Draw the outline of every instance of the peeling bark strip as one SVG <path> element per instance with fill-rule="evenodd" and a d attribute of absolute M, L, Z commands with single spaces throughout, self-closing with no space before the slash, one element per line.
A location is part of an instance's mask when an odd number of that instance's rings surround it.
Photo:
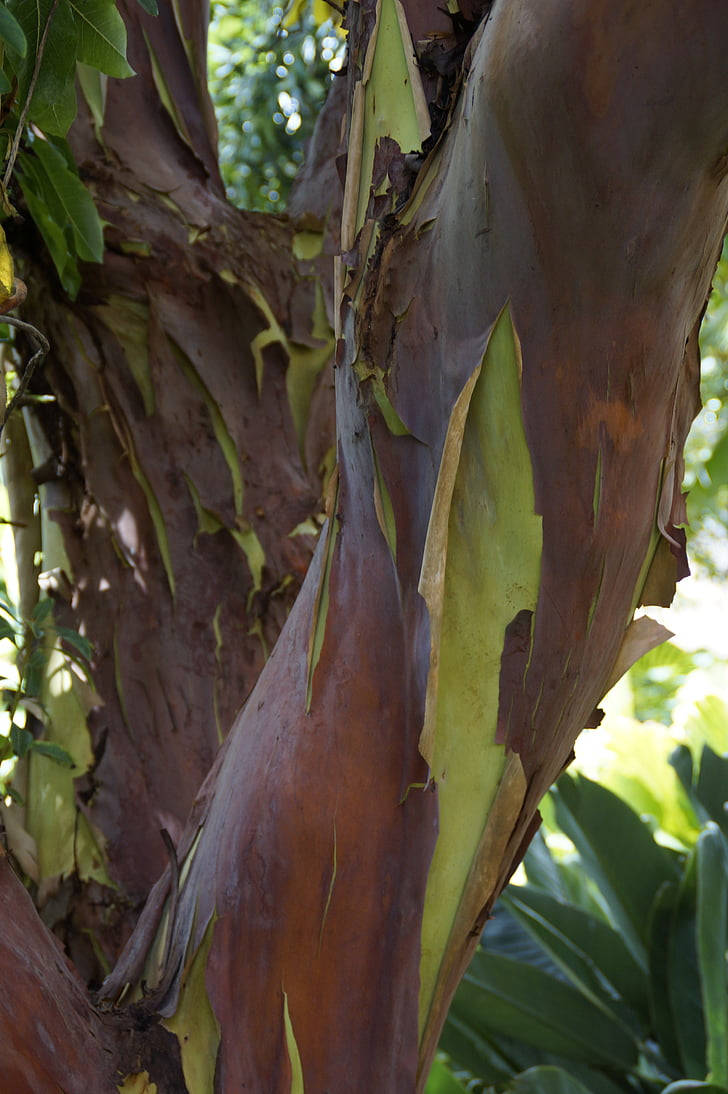
<path fill-rule="evenodd" d="M 164 855 L 150 850 L 157 828 L 178 829 L 176 848 L 102 994 L 109 1012 L 100 1016 L 58 962 L 26 896 L 6 869 L 0 894 L 19 927 L 0 948 L 0 980 L 23 984 L 48 1035 L 35 1052 L 28 1007 L 0 1017 L 19 1091 L 144 1089 L 293 1094 L 366 1089 L 399 1094 L 422 1090 L 448 1004 L 490 908 L 538 824 L 537 806 L 614 675 L 663 633 L 632 617 L 640 601 L 669 602 L 682 559 L 681 449 L 697 400 L 697 331 L 728 213 L 726 166 L 728 20 L 720 3 L 497 0 L 466 7 L 480 21 L 466 47 L 436 0 L 349 0 L 347 181 L 335 278 L 322 273 L 336 233 L 319 220 L 293 224 L 228 210 L 222 199 L 204 79 L 204 12 L 189 0 L 176 0 L 151 21 L 137 6 L 126 11 L 135 81 L 109 86 L 103 123 L 80 122 L 73 147 L 110 223 L 104 269 L 91 271 L 73 308 L 47 287 L 31 251 L 31 317 L 50 333 L 55 355 L 47 369 L 59 404 L 30 419 L 31 443 L 68 469 L 55 494 L 61 557 L 73 600 L 61 610 L 97 644 L 96 685 L 105 704 L 91 717 L 92 762 L 78 793 L 85 813 L 103 835 L 109 874 L 135 895 L 146 893 Z M 327 467 L 324 304 L 336 331 L 337 477 L 330 486 L 327 524 L 292 612 L 282 625 L 312 544 L 292 533 L 320 514 L 318 466 Z M 452 99 L 412 61 L 412 44 L 443 35 Z M 426 102 L 443 133 L 423 160 Z M 39 992 L 29 953 L 49 967 L 54 996 Z M 323 257 L 297 260 L 312 250 L 300 231 L 319 233 Z M 238 710 L 279 628 L 283 629 L 242 710 Z M 226 738 L 196 798 L 220 736 Z"/>
<path fill-rule="evenodd" d="M 420 747 L 438 791 L 439 833 L 429 874 L 423 919 L 420 997 L 420 1029 L 425 1030 L 441 976 L 449 972 L 451 946 L 458 950 L 492 893 L 479 890 L 468 919 L 460 909 L 474 903 L 467 884 L 504 768 L 507 750 L 497 741 L 500 665 L 505 634 L 514 614 L 535 610 L 539 590 L 542 538 L 541 518 L 534 512 L 533 473 L 521 415 L 521 364 L 518 343 L 507 308 L 496 322 L 482 359 L 454 406 L 443 451 L 425 545 L 420 588 L 430 615 L 431 656 Z"/>

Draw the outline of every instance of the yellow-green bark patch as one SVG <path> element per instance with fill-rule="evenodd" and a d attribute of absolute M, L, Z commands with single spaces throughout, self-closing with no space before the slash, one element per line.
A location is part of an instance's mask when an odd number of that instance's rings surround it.
<path fill-rule="evenodd" d="M 365 92 L 363 105 L 361 162 L 358 177 L 355 232 L 362 227 L 370 193 L 376 144 L 383 137 L 393 138 L 403 152 L 418 150 L 429 133 L 429 116 L 410 36 L 399 0 L 378 0 L 376 25 L 368 46 L 362 79 Z"/>
<path fill-rule="evenodd" d="M 428 878 L 422 933 L 420 1031 L 424 1029 L 448 947 L 462 945 L 462 938 L 449 939 L 461 907 L 469 903 L 468 882 L 504 769 L 506 749 L 495 741 L 498 714 L 500 663 L 506 627 L 522 609 L 535 611 L 538 596 L 542 542 L 542 520 L 535 512 L 532 465 L 523 425 L 520 379 L 520 347 L 506 307 L 496 321 L 483 357 L 454 406 L 442 458 L 425 549 L 420 586 L 431 617 L 431 654 L 424 727 L 419 745 L 439 790 L 439 834 Z"/>
<path fill-rule="evenodd" d="M 328 611 L 330 578 L 338 529 L 338 520 L 332 515 L 329 519 L 326 532 L 327 537 L 324 560 L 318 589 L 313 609 L 313 616 L 308 651 L 306 711 L 310 710 L 313 691 L 313 679 L 323 645 Z"/>
<path fill-rule="evenodd" d="M 188 381 L 201 394 L 209 414 L 214 434 L 229 469 L 232 482 L 234 505 L 236 514 L 242 514 L 244 491 L 244 484 L 239 456 L 236 445 L 225 421 L 221 408 L 190 359 L 174 341 L 170 340 L 175 357 Z"/>
<path fill-rule="evenodd" d="M 155 411 L 155 396 L 149 363 L 148 340 L 149 308 L 147 304 L 113 294 L 107 298 L 107 303 L 93 309 L 106 326 L 112 331 L 122 348 L 133 378 L 141 394 L 146 416 L 150 416 Z"/>
<path fill-rule="evenodd" d="M 287 993 L 283 991 L 284 1003 L 284 1026 L 287 1049 L 292 1072 L 290 1094 L 304 1094 L 304 1084 L 302 1064 L 300 1055 L 294 1032 L 289 1010 Z"/>
<path fill-rule="evenodd" d="M 301 230 L 294 235 L 292 247 L 295 258 L 300 261 L 310 261 L 317 257 L 321 253 L 323 242 L 323 233 L 319 231 Z"/>
<path fill-rule="evenodd" d="M 317 281 L 315 289 L 315 301 L 311 333 L 321 343 L 317 348 L 288 342 L 284 346 L 289 358 L 289 363 L 286 373 L 286 387 L 288 400 L 296 434 L 301 461 L 305 466 L 305 439 L 311 403 L 317 379 L 322 369 L 333 354 L 333 335 L 328 323 L 321 285 Z"/>
<path fill-rule="evenodd" d="M 383 475 L 375 449 L 372 442 L 372 452 L 374 471 L 374 503 L 377 519 L 381 530 L 387 542 L 394 560 L 396 561 L 397 551 L 397 536 L 394 512 L 390 494 Z"/>
<path fill-rule="evenodd" d="M 162 1024 L 178 1038 L 184 1076 L 188 1094 L 213 1094 L 217 1054 L 220 1041 L 220 1027 L 208 997 L 205 978 L 205 971 L 213 936 L 215 917 L 210 920 L 198 950 L 189 958 L 183 971 L 179 1002 L 175 1013 L 171 1018 L 163 1020 Z"/>
<path fill-rule="evenodd" d="M 143 1071 L 145 1072 L 128 1075 L 120 1085 L 116 1087 L 120 1094 L 157 1094 L 158 1089 L 156 1083 L 152 1082 L 147 1071 Z"/>

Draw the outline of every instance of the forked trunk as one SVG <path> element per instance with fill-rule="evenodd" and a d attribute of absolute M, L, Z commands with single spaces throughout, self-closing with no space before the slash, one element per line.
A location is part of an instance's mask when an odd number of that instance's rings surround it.
<path fill-rule="evenodd" d="M 538 824 L 537 806 L 611 682 L 666 632 L 633 614 L 642 603 L 666 604 L 685 570 L 681 449 L 698 401 L 697 334 L 728 214 L 728 98 L 723 72 L 728 23 L 719 1 L 623 3 L 503 0 L 453 21 L 432 4 L 349 3 L 348 153 L 334 288 L 337 458 L 315 556 L 278 641 L 223 745 L 122 957 L 104 986 L 101 1019 L 64 972 L 43 1015 L 52 1049 L 28 1049 L 36 1012 L 14 1025 L 12 1066 L 30 1089 L 82 1089 L 146 1071 L 162 1091 L 422 1091 L 450 999 L 492 905 Z M 154 833 L 169 812 L 180 820 L 217 741 L 261 666 L 260 634 L 272 638 L 307 555 L 292 530 L 317 512 L 327 343 L 321 258 L 294 273 L 287 256 L 315 242 L 289 225 L 226 210 L 192 91 L 174 93 L 178 122 L 145 108 L 152 78 L 202 78 L 202 32 L 179 4 L 192 62 L 169 12 L 135 38 L 137 83 L 109 93 L 104 137 L 114 170 L 102 166 L 89 129 L 78 141 L 113 229 L 103 273 L 92 272 L 74 310 L 49 299 L 43 314 L 58 351 L 53 375 L 76 456 L 64 532 L 73 571 L 74 611 L 98 646 L 97 687 L 106 704 L 92 719 L 95 768 L 83 815 L 105 836 L 110 875 L 138 896 L 150 880 Z M 88 1027 L 96 1051 L 60 1058 L 62 1013 L 73 1006 L 75 1038 Z M 157 129 L 155 156 L 132 154 L 130 118 Z M 7 934 L 0 957 L 4 979 L 22 957 L 23 941 Z M 414 61 L 412 36 L 439 31 Z M 32 916 L 7 881 L 15 916 Z M 52 946 L 34 926 L 32 952 Z M 266 608 L 251 639 L 256 597 Z"/>

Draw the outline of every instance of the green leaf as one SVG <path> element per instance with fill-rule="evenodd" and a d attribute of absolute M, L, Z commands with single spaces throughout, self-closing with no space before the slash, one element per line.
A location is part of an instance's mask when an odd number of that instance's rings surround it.
<path fill-rule="evenodd" d="M 7 76 L 4 71 L 0 70 L 0 95 L 7 93 L 11 88 L 11 84 Z"/>
<path fill-rule="evenodd" d="M 32 187 L 31 179 L 27 172 L 19 171 L 18 176 L 22 192 L 30 215 L 42 237 L 51 257 L 64 290 L 74 300 L 80 286 L 80 276 L 74 256 L 70 252 L 63 231 L 56 222 L 46 203 Z M 29 158 L 21 154 L 19 159 L 24 161 Z"/>
<path fill-rule="evenodd" d="M 72 758 L 67 751 L 60 746 L 53 742 L 45 741 L 34 741 L 32 747 L 34 752 L 50 759 L 62 766 L 69 768 L 74 768 L 75 764 Z"/>
<path fill-rule="evenodd" d="M 516 1077 L 508 1089 L 515 1094 L 592 1094 L 587 1088 L 564 1070 L 556 1067 L 543 1066 L 532 1068 Z"/>
<path fill-rule="evenodd" d="M 425 1094 L 467 1094 L 467 1088 L 458 1081 L 443 1061 L 435 1060 L 430 1073 L 425 1090 Z"/>
<path fill-rule="evenodd" d="M 128 63 L 126 57 L 127 36 L 125 26 L 113 0 L 69 0 L 78 33 L 77 59 L 113 77 L 122 78 L 134 75 L 134 71 Z"/>
<path fill-rule="evenodd" d="M 34 742 L 33 735 L 27 730 L 18 726 L 14 722 L 10 729 L 9 737 L 13 752 L 20 758 L 24 757 L 32 746 Z"/>
<path fill-rule="evenodd" d="M 41 648 L 33 650 L 25 666 L 24 675 L 23 690 L 26 695 L 33 697 L 37 697 L 40 693 L 41 683 L 47 660 L 45 651 Z"/>
<path fill-rule="evenodd" d="M 27 43 L 25 35 L 20 25 L 4 3 L 0 5 L 0 38 L 8 45 L 17 52 L 20 57 L 25 58 L 27 51 Z"/>
<path fill-rule="evenodd" d="M 696 742 L 709 745 L 717 755 L 728 751 L 728 704 L 720 695 L 710 694 L 695 702 L 694 711 L 687 720 L 685 729 L 689 737 Z"/>
<path fill-rule="evenodd" d="M 695 792 L 695 796 L 709 818 L 717 824 L 724 832 L 728 832 L 728 816 L 725 809 L 725 803 L 728 796 L 728 756 L 718 756 L 707 744 L 703 749 L 700 760 L 700 767 Z"/>
<path fill-rule="evenodd" d="M 24 805 L 24 797 L 11 785 L 5 785 L 3 789 L 3 793 L 11 798 L 14 804 Z"/>
<path fill-rule="evenodd" d="M 681 1073 L 687 1078 L 703 1080 L 706 1072 L 706 1036 L 703 1015 L 701 983 L 697 947 L 696 901 L 697 895 L 697 871 L 696 852 L 688 857 L 680 884 L 670 926 L 668 961 L 668 983 L 681 1059 Z"/>
<path fill-rule="evenodd" d="M 538 830 L 531 843 L 524 858 L 524 866 L 529 884 L 541 888 L 559 899 L 566 898 L 560 871 L 546 843 L 541 829 Z"/>
<path fill-rule="evenodd" d="M 501 1034 L 520 1039 L 535 1047 L 595 1066 L 629 1069 L 636 1065 L 638 1054 L 634 1038 L 619 1024 L 570 985 L 540 970 L 511 959 L 478 950 L 455 997 L 452 1008 L 455 1016 L 491 1036 Z"/>
<path fill-rule="evenodd" d="M 0 616 L 0 640 L 5 638 L 9 639 L 14 643 L 16 643 L 17 636 L 15 627 L 10 624 L 6 619 Z"/>
<path fill-rule="evenodd" d="M 52 600 L 46 597 L 38 601 L 33 611 L 32 616 L 33 622 L 40 626 L 47 621 L 52 614 L 53 604 Z"/>
<path fill-rule="evenodd" d="M 101 262 L 104 248 L 102 224 L 90 194 L 78 177 L 68 169 L 64 156 L 46 140 L 36 140 L 33 144 L 33 150 L 43 170 L 36 175 L 43 188 L 41 195 L 58 224 L 70 224 L 77 253 L 82 260 Z"/>
<path fill-rule="evenodd" d="M 153 16 L 157 16 L 159 11 L 158 7 L 157 0 L 138 0 L 141 7 L 149 14 Z"/>
<path fill-rule="evenodd" d="M 29 112 L 28 120 L 35 123 L 46 132 L 64 136 L 76 115 L 75 76 L 77 32 L 72 13 L 66 0 L 59 0 L 53 13 Z M 37 55 L 39 44 L 51 11 L 53 0 L 9 0 L 8 5 L 24 32 L 28 47 L 25 59 L 18 58 L 16 73 L 19 81 L 18 102 L 25 103 Z"/>
<path fill-rule="evenodd" d="M 624 941 L 640 965 L 646 967 L 645 941 L 649 917 L 655 894 L 663 883 L 679 876 L 676 857 L 655 842 L 649 829 L 626 803 L 605 788 L 583 777 L 563 776 L 553 792 L 558 823 L 576 846 L 582 858 L 583 866 L 596 883 L 607 902 L 615 923 L 623 933 Z"/>
<path fill-rule="evenodd" d="M 8 596 L 6 591 L 0 590 L 0 608 L 13 618 L 13 619 L 18 620 L 17 610 L 15 606 Z"/>
<path fill-rule="evenodd" d="M 585 910 L 563 902 L 550 894 L 530 886 L 510 886 L 501 900 L 544 948 L 571 981 L 593 1000 L 609 1006 L 617 1013 L 620 1009 L 619 996 L 646 1022 L 650 1019 L 646 978 L 620 936 L 611 926 Z"/>
<path fill-rule="evenodd" d="M 701 978 L 703 1008 L 708 1045 L 707 1050 L 708 1071 L 711 1079 L 724 1086 L 728 1083 L 728 994 L 726 980 L 726 925 L 728 921 L 728 864 L 724 839 L 717 825 L 710 822 L 699 837 L 696 848 L 697 868 L 697 947 Z"/>
<path fill-rule="evenodd" d="M 57 635 L 76 650 L 87 662 L 93 658 L 94 648 L 91 642 L 86 638 L 74 630 L 61 626 L 56 625 L 55 628 Z"/>
<path fill-rule="evenodd" d="M 678 1072 L 682 1071 L 677 1035 L 670 993 L 669 962 L 672 916 L 678 900 L 678 883 L 667 882 L 662 886 L 656 895 L 650 919 L 649 946 L 649 987 L 653 1029 L 662 1052 L 669 1064 Z"/>

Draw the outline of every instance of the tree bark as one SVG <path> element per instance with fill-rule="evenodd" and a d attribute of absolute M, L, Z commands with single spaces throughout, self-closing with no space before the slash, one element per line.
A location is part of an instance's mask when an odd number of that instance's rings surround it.
<path fill-rule="evenodd" d="M 325 298 L 315 263 L 294 264 L 295 226 L 229 209 L 222 199 L 204 83 L 204 30 L 192 3 L 153 20 L 129 9 L 130 58 L 139 78 L 109 89 L 101 147 L 87 123 L 74 145 L 107 220 L 109 253 L 70 308 L 34 274 L 33 316 L 51 335 L 55 354 L 48 375 L 61 407 L 42 422 L 64 469 L 61 525 L 72 574 L 71 616 L 96 643 L 95 685 L 106 704 L 91 717 L 94 762 L 79 795 L 85 817 L 104 837 L 109 875 L 138 901 L 164 863 L 149 834 L 188 821 L 105 990 L 113 1068 L 148 1073 L 165 1091 L 183 1080 L 155 1077 L 155 1066 L 181 1067 L 188 1090 L 422 1090 L 449 1001 L 489 912 L 538 823 L 537 807 L 612 679 L 655 639 L 649 624 L 632 621 L 639 603 L 667 603 L 685 566 L 681 447 L 698 401 L 697 333 L 728 215 L 728 100 L 722 75 L 728 28 L 719 2 L 613 4 L 500 0 L 461 38 L 443 39 L 445 76 L 420 78 L 406 63 L 405 15 L 415 36 L 452 29 L 436 6 L 385 3 L 350 6 L 347 171 L 335 288 L 337 461 L 315 557 L 284 625 L 313 541 L 289 533 L 321 509 L 319 470 L 327 445 Z M 135 1024 L 173 1032 L 152 1062 L 120 1063 L 118 1030 Z M 448 120 L 423 163 L 397 136 L 427 124 L 418 105 L 428 101 Z M 176 120 L 161 109 L 152 54 L 177 106 Z M 35 1091 L 66 1081 L 52 1063 L 38 1062 Z M 283 630 L 243 710 L 232 720 L 264 662 L 262 647 Z M 11 975 L 21 950 L 9 945 L 0 961 L 3 976 Z M 194 793 L 231 721 L 233 726 L 194 802 Z M 55 993 L 70 1006 L 79 989 L 69 978 Z M 80 1004 L 79 1030 L 100 1021 Z M 61 1019 L 47 1007 L 51 1041 Z M 88 1077 L 105 1066 L 89 1056 Z"/>

